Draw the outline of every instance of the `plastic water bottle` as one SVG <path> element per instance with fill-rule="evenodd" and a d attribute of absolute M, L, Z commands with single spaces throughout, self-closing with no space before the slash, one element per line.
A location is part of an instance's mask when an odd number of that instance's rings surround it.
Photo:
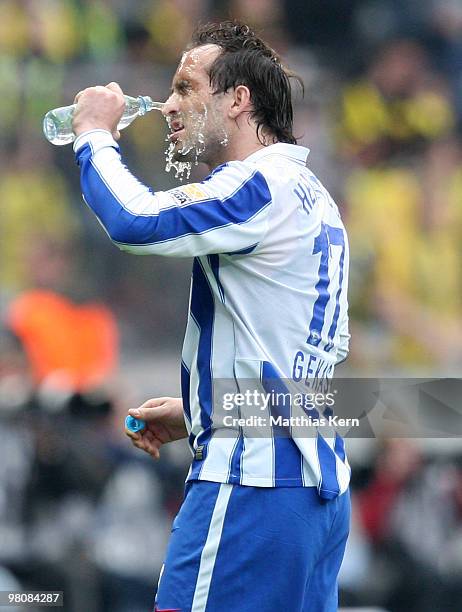
<path fill-rule="evenodd" d="M 65 145 L 73 142 L 76 137 L 72 130 L 72 121 L 76 104 L 68 106 L 57 108 L 49 111 L 45 116 L 43 120 L 43 132 L 47 140 L 55 145 Z M 148 96 L 139 96 L 137 97 L 125 96 L 126 105 L 125 110 L 116 129 L 120 130 L 130 125 L 136 117 L 141 116 L 154 109 L 161 111 L 165 103 L 155 102 Z"/>

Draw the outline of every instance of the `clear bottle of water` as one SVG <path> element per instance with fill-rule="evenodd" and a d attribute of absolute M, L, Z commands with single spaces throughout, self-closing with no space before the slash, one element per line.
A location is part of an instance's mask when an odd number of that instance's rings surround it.
<path fill-rule="evenodd" d="M 72 121 L 76 104 L 68 106 L 57 108 L 49 111 L 45 116 L 43 120 L 43 132 L 47 140 L 55 145 L 65 145 L 73 142 L 76 137 L 72 130 Z M 148 96 L 139 96 L 137 97 L 125 96 L 126 105 L 125 110 L 117 127 L 120 130 L 130 125 L 136 117 L 141 116 L 154 109 L 161 111 L 165 103 L 155 102 Z"/>

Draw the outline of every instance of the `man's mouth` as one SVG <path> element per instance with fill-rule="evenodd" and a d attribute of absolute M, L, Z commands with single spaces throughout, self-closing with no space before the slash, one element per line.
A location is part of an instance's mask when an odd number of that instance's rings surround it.
<path fill-rule="evenodd" d="M 184 130 L 184 126 L 182 123 L 174 121 L 175 122 L 172 122 L 170 126 L 171 132 L 168 137 L 172 141 L 176 141 Z"/>

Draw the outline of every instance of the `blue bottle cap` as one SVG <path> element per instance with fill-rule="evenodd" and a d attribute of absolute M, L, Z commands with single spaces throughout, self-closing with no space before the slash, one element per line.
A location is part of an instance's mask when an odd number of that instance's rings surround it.
<path fill-rule="evenodd" d="M 135 433 L 143 430 L 146 426 L 146 424 L 144 420 L 135 418 L 135 417 L 128 415 L 125 420 L 125 425 L 127 429 Z"/>

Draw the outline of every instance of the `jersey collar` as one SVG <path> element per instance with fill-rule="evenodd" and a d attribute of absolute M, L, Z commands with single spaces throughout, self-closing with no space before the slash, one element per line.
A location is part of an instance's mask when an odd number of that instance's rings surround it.
<path fill-rule="evenodd" d="M 286 156 L 301 162 L 305 164 L 310 151 L 308 148 L 302 146 L 285 143 L 275 143 L 275 144 L 264 147 L 249 155 L 244 161 L 249 161 L 253 162 L 269 155 L 274 155 L 274 154 Z"/>

